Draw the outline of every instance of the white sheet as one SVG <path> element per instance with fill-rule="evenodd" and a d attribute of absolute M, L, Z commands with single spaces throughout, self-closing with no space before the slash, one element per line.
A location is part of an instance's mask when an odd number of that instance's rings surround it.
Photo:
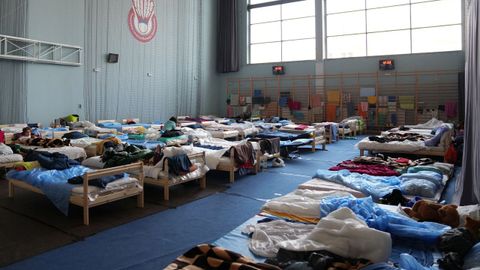
<path fill-rule="evenodd" d="M 301 189 L 297 189 L 281 197 L 274 198 L 263 205 L 262 210 L 267 210 L 284 213 L 292 215 L 304 217 L 309 218 L 320 218 L 320 200 L 327 197 L 332 196 L 350 196 L 350 193 L 341 191 L 322 191 Z"/>
<path fill-rule="evenodd" d="M 18 154 L 10 154 L 8 155 L 0 155 L 0 165 L 2 165 L 2 163 L 6 163 L 19 162 L 23 161 L 23 159 L 22 155 Z"/>
<path fill-rule="evenodd" d="M 320 179 L 316 178 L 315 178 L 299 185 L 297 189 L 304 189 L 322 191 L 338 191 L 347 192 L 358 198 L 361 198 L 366 196 L 362 193 L 356 190 L 352 189 L 340 184 L 334 183 Z"/>
<path fill-rule="evenodd" d="M 391 253 L 392 240 L 389 233 L 370 228 L 365 222 L 357 217 L 353 211 L 348 208 L 339 208 L 320 220 L 311 233 L 302 238 L 295 240 L 289 240 L 281 242 L 277 245 L 281 248 L 294 251 L 306 251 L 325 250 L 344 257 L 368 259 L 374 263 L 383 262 L 387 261 Z"/>
<path fill-rule="evenodd" d="M 412 152 L 420 150 L 424 150 L 427 148 L 423 141 L 404 141 L 402 142 L 396 141 L 385 143 L 381 143 L 374 141 L 370 141 L 367 136 L 354 146 L 361 150 L 383 151 L 396 152 Z M 429 147 L 432 148 L 434 147 Z"/>
<path fill-rule="evenodd" d="M 85 148 L 93 144 L 103 141 L 100 139 L 89 137 L 83 137 L 85 138 L 74 139 L 70 140 L 70 144 L 75 147 Z"/>
<path fill-rule="evenodd" d="M 96 186 L 88 186 L 88 197 L 90 201 L 95 201 L 98 197 L 106 194 L 110 194 L 112 192 L 136 187 L 137 188 L 141 188 L 139 182 L 136 178 L 128 177 L 124 177 L 126 178 L 121 178 L 107 184 L 105 188 L 101 188 Z M 76 185 L 73 189 L 71 194 L 74 196 L 83 196 L 83 185 Z"/>

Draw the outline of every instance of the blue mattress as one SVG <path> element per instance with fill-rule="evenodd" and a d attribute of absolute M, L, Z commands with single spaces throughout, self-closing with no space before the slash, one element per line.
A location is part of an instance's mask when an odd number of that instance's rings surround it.
<path fill-rule="evenodd" d="M 97 127 L 98 126 L 104 128 L 112 129 L 116 129 L 117 131 L 121 131 L 122 129 L 122 124 L 121 124 L 117 122 L 104 122 L 102 123 L 98 123 Z"/>
<path fill-rule="evenodd" d="M 311 133 L 307 132 L 300 134 L 296 134 L 278 131 L 268 132 L 264 131 L 256 135 L 256 137 L 269 139 L 267 138 L 280 138 L 281 141 L 291 141 L 299 139 L 306 139 L 310 138 Z"/>
<path fill-rule="evenodd" d="M 147 129 L 151 127 L 151 124 L 143 123 L 137 123 L 135 124 L 125 124 L 121 126 L 124 127 L 143 127 Z"/>

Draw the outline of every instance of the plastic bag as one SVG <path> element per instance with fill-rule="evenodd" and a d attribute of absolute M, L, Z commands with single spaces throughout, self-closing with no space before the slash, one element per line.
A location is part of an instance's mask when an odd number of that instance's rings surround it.
<path fill-rule="evenodd" d="M 478 243 L 474 246 L 473 246 L 464 258 L 464 262 L 463 269 L 467 269 L 478 268 L 480 267 L 480 243 Z"/>
<path fill-rule="evenodd" d="M 414 257 L 408 254 L 404 253 L 400 255 L 400 265 L 401 269 L 410 270 L 437 270 L 436 268 L 432 267 L 427 267 L 423 266 L 419 263 L 417 261 Z"/>
<path fill-rule="evenodd" d="M 358 198 L 346 197 L 328 197 L 320 200 L 320 216 L 324 217 L 333 211 L 341 207 L 346 207 L 351 209 L 358 217 L 362 219 L 372 228 L 388 232 L 395 236 L 412 239 L 421 240 L 433 245 L 443 233 L 447 231 L 450 227 L 445 225 L 432 222 L 419 222 L 405 216 L 389 211 L 383 209 L 374 203 L 371 197 L 356 199 Z"/>

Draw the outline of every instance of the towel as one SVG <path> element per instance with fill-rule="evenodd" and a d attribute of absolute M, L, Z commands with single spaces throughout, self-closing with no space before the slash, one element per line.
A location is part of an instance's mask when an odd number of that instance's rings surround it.
<path fill-rule="evenodd" d="M 399 96 L 399 101 L 401 110 L 402 109 L 406 109 L 411 110 L 415 108 L 415 97 L 413 96 Z"/>
<path fill-rule="evenodd" d="M 453 101 L 449 101 L 445 102 L 445 113 L 447 118 L 453 118 L 457 117 L 457 102 Z"/>
<path fill-rule="evenodd" d="M 368 96 L 368 104 L 376 104 L 377 102 L 377 97 L 375 96 Z"/>
<path fill-rule="evenodd" d="M 326 107 L 326 121 L 330 122 L 334 122 L 336 121 L 336 117 L 337 105 L 333 104 L 327 104 Z"/>
<path fill-rule="evenodd" d="M 311 107 L 321 107 L 321 95 L 317 94 L 313 94 L 315 95 L 311 95 L 310 99 L 310 103 Z"/>
<path fill-rule="evenodd" d="M 340 91 L 334 90 L 330 90 L 332 91 L 327 91 L 327 101 L 330 105 L 331 104 L 339 105 L 340 101 Z"/>

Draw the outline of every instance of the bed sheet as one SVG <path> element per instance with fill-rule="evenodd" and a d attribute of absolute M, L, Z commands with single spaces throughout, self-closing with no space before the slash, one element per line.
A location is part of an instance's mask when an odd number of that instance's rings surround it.
<path fill-rule="evenodd" d="M 207 128 L 205 129 L 211 133 L 213 137 L 218 138 L 222 138 L 220 139 L 226 138 L 230 138 L 237 137 L 239 133 L 237 130 L 218 130 Z"/>
<path fill-rule="evenodd" d="M 374 141 L 370 141 L 368 137 L 366 137 L 359 142 L 355 145 L 358 149 L 363 150 L 382 151 L 406 153 L 410 152 L 414 152 L 419 150 L 423 150 L 427 149 L 423 141 L 404 141 L 402 142 L 396 141 L 385 143 L 381 143 Z M 439 150 L 434 147 L 427 147 L 433 150 Z"/>
<path fill-rule="evenodd" d="M 70 140 L 70 144 L 75 147 L 85 148 L 92 145 L 93 144 L 98 144 L 96 143 L 103 141 L 100 139 L 90 137 L 86 137 L 84 138 L 74 139 Z"/>
<path fill-rule="evenodd" d="M 21 147 L 25 149 L 30 149 L 38 151 L 48 152 L 51 153 L 61 153 L 65 155 L 70 159 L 83 159 L 87 157 L 87 155 L 85 149 L 80 147 L 70 146 L 66 146 L 54 148 L 40 148 L 37 146 L 28 146 L 22 145 Z"/>
<path fill-rule="evenodd" d="M 6 163 L 19 162 L 23 161 L 23 159 L 22 155 L 18 154 L 9 154 L 7 155 L 0 155 L 0 165 L 1 167 L 2 163 Z"/>

